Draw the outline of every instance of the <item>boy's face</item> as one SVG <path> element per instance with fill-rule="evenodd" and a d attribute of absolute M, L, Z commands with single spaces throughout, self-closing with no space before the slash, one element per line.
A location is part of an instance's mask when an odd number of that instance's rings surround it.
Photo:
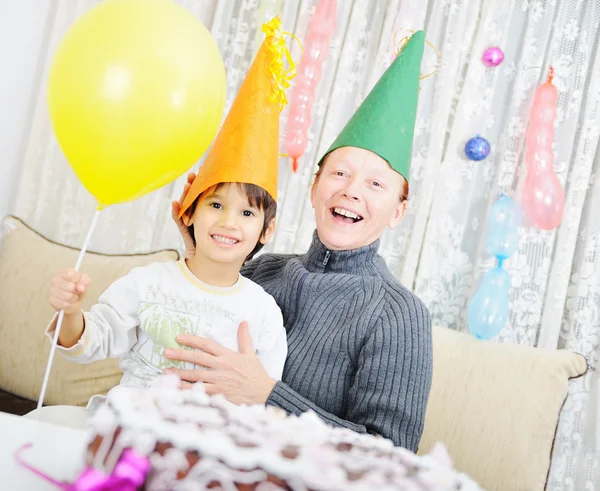
<path fill-rule="evenodd" d="M 205 191 L 198 201 L 196 208 L 192 217 L 184 216 L 184 224 L 194 226 L 194 234 L 196 242 L 196 251 L 219 263 L 238 263 L 240 267 L 259 242 L 265 244 L 271 237 L 274 231 L 274 221 L 268 225 L 266 232 L 261 236 L 264 223 L 264 211 L 256 207 L 251 206 L 245 193 L 235 184 L 226 184 L 215 191 L 214 187 Z"/>

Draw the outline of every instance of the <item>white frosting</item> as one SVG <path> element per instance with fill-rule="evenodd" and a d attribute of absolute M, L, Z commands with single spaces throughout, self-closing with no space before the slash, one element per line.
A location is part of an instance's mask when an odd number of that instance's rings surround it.
<path fill-rule="evenodd" d="M 285 415 L 279 410 L 262 406 L 235 406 L 221 397 L 209 397 L 199 388 L 189 391 L 161 388 L 144 390 L 118 387 L 109 395 L 107 408 L 97 412 L 92 421 L 97 433 L 105 437 L 93 464 L 112 463 L 124 448 L 130 447 L 142 454 L 151 456 L 152 469 L 147 482 L 147 490 L 166 488 L 180 490 L 202 489 L 212 482 L 218 482 L 224 491 L 237 491 L 236 483 L 261 483 L 257 491 L 277 491 L 283 488 L 265 481 L 268 473 L 286 482 L 293 491 L 321 490 L 326 491 L 399 490 L 453 490 L 474 491 L 481 490 L 473 481 L 453 470 L 450 463 L 431 456 L 420 457 L 404 449 L 394 447 L 392 442 L 382 438 L 329 427 L 315 413 L 306 413 L 299 417 Z M 186 452 L 196 452 L 201 459 L 189 469 Z M 161 456 L 154 450 L 157 443 L 166 443 L 173 446 Z M 184 478 L 176 480 L 178 471 L 188 472 Z M 114 438 L 115 421 L 122 430 Z"/>

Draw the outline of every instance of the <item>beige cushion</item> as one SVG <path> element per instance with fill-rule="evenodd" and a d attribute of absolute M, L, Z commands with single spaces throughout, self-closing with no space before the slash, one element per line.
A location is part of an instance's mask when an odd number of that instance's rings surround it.
<path fill-rule="evenodd" d="M 434 326 L 433 335 L 434 354 L 433 361 L 433 381 L 419 453 L 427 453 L 438 440 L 445 444 L 457 468 L 468 474 L 488 490 L 543 490 L 547 478 L 552 448 L 560 411 L 567 394 L 568 380 L 586 373 L 586 362 L 582 356 L 563 350 L 545 350 L 521 346 L 479 341 L 466 334 Z"/>
<path fill-rule="evenodd" d="M 5 234 L 0 255 L 0 389 L 33 400 L 38 398 L 49 353 L 50 343 L 44 332 L 54 312 L 48 302 L 50 279 L 61 268 L 74 267 L 79 251 L 51 242 L 30 229 L 15 217 L 6 217 L 5 222 Z M 85 405 L 93 394 L 103 394 L 118 383 L 122 374 L 115 359 L 84 365 L 73 364 L 56 353 L 45 399 L 45 404 Z M 83 305 L 84 309 L 89 308 L 109 284 L 135 267 L 159 261 L 178 260 L 177 251 L 170 250 L 144 255 L 110 256 L 88 252 L 84 258 L 81 270 L 90 275 L 92 283 Z"/>

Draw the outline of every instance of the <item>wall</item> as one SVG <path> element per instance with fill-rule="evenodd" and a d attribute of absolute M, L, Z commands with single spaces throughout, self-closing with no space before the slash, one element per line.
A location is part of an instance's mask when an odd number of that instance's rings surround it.
<path fill-rule="evenodd" d="M 37 82 L 38 62 L 45 53 L 43 46 L 46 28 L 53 9 L 53 0 L 2 0 L 0 4 L 0 219 L 12 211 L 16 190 L 20 176 L 22 152 L 35 86 Z"/>

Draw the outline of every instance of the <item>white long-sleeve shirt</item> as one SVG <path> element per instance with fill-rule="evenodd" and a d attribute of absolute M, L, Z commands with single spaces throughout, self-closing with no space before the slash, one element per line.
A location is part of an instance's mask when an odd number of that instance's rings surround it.
<path fill-rule="evenodd" d="M 233 287 L 215 287 L 204 283 L 191 273 L 184 260 L 176 262 L 164 262 L 133 269 L 130 273 L 116 281 L 101 295 L 97 304 L 84 314 L 85 328 L 79 341 L 70 348 L 58 347 L 59 351 L 73 362 L 88 363 L 103 359 L 120 357 L 120 366 L 124 373 L 120 385 L 147 387 L 168 367 L 184 369 L 200 368 L 191 363 L 170 360 L 164 357 L 164 348 L 192 349 L 178 344 L 175 337 L 181 334 L 193 334 L 211 339 L 228 349 L 238 351 L 238 329 L 241 321 L 247 321 L 254 348 L 264 368 L 272 378 L 280 381 L 287 352 L 287 341 L 281 312 L 274 299 L 255 283 L 241 275 Z M 53 330 L 48 330 L 48 335 L 53 336 Z"/>

